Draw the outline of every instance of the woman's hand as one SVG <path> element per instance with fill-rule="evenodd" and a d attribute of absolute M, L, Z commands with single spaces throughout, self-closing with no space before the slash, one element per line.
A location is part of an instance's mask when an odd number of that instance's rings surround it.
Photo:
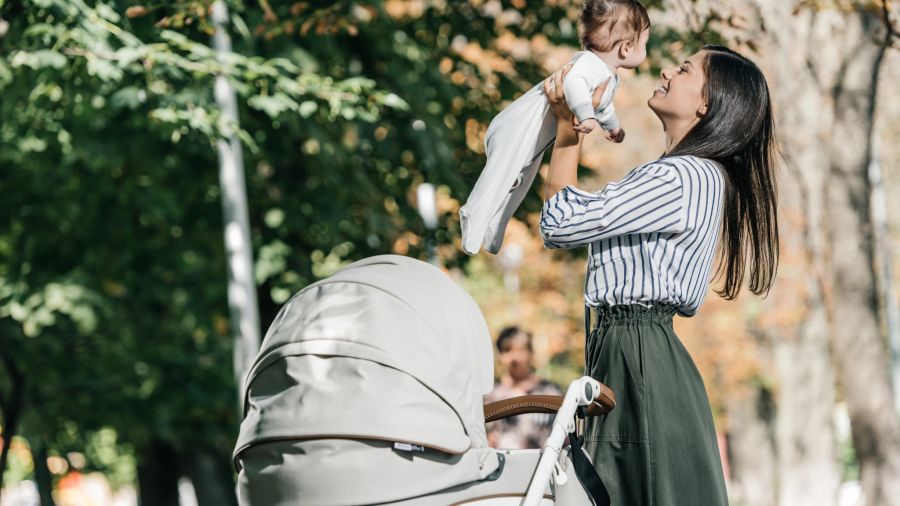
<path fill-rule="evenodd" d="M 560 122 L 564 121 L 568 124 L 573 124 L 574 117 L 565 100 L 563 85 L 563 81 L 565 77 L 572 68 L 571 62 L 544 80 L 543 86 L 544 92 L 548 99 L 550 109 Z"/>

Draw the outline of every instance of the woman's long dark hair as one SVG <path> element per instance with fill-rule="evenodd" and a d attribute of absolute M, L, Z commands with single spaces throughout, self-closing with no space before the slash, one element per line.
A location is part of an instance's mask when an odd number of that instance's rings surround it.
<path fill-rule="evenodd" d="M 777 189 L 775 177 L 776 148 L 773 117 L 768 86 L 762 73 L 752 61 L 725 47 L 719 46 L 705 46 L 707 79 L 704 94 L 707 104 L 707 113 L 667 156 L 691 155 L 716 161 L 724 168 L 726 183 L 721 245 L 715 278 L 725 273 L 724 288 L 715 292 L 729 300 L 738 296 L 748 264 L 750 268 L 750 290 L 757 294 L 767 294 L 773 283 L 777 269 L 779 246 L 777 216 Z"/>

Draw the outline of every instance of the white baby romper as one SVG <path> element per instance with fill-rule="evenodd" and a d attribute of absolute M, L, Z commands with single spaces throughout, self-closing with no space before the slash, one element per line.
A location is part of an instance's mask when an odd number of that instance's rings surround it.
<path fill-rule="evenodd" d="M 489 125 L 485 138 L 487 162 L 466 203 L 460 209 L 463 251 L 471 255 L 476 254 L 483 245 L 488 252 L 496 254 L 501 247 L 507 223 L 530 189 L 545 151 L 555 140 L 557 120 L 549 109 L 549 103 L 543 91 L 543 83 L 539 83 L 500 112 Z M 573 65 L 563 82 L 567 104 L 580 121 L 595 117 L 607 131 L 620 127 L 612 101 L 618 84 L 618 79 L 603 60 L 590 51 L 579 51 L 572 58 Z M 592 107 L 591 96 L 595 88 L 607 80 L 611 80 L 596 110 Z"/>

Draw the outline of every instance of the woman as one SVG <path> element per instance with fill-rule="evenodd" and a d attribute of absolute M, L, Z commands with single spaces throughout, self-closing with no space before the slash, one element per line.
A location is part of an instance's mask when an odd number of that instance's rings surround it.
<path fill-rule="evenodd" d="M 584 297 L 593 319 L 586 345 L 586 372 L 612 388 L 618 397 L 618 407 L 607 415 L 589 421 L 584 443 L 614 505 L 723 505 L 728 503 L 711 410 L 700 373 L 672 328 L 673 315 L 692 316 L 703 302 L 709 283 L 714 254 L 718 250 L 717 276 L 724 274 L 724 287 L 716 293 L 728 299 L 736 298 L 748 268 L 752 293 L 767 294 L 776 273 L 778 252 L 773 122 L 767 82 L 755 64 L 727 48 L 709 45 L 674 69 L 666 69 L 648 104 L 662 122 L 666 143 L 662 158 L 637 167 L 622 179 L 594 194 L 577 188 L 576 172 L 583 136 L 574 131 L 561 86 L 565 68 L 543 83 L 558 122 L 540 227 L 546 246 L 554 248 L 590 247 Z"/>

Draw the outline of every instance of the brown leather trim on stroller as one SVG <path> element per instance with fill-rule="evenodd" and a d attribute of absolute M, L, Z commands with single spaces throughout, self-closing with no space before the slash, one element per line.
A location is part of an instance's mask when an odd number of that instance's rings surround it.
<path fill-rule="evenodd" d="M 486 423 L 526 413 L 540 413 L 555 414 L 559 409 L 564 399 L 563 395 L 525 395 L 495 402 L 484 405 L 484 415 Z M 601 383 L 599 393 L 594 402 L 586 410 L 588 416 L 597 416 L 605 414 L 615 408 L 616 400 L 614 392 L 608 387 Z"/>

